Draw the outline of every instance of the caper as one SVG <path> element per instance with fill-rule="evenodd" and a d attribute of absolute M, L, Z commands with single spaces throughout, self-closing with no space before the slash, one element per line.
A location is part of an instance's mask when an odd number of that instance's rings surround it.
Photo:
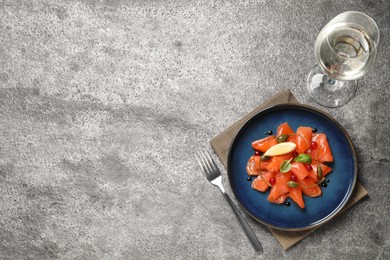
<path fill-rule="evenodd" d="M 317 168 L 317 175 L 318 179 L 320 179 L 321 181 L 323 174 L 322 169 L 320 165 L 318 165 Z"/>
<path fill-rule="evenodd" d="M 288 183 L 287 181 L 287 185 L 292 188 L 297 188 L 299 186 L 297 182 L 293 181 L 289 181 Z"/>
<path fill-rule="evenodd" d="M 270 156 L 262 155 L 261 157 L 261 161 L 266 161 L 271 159 L 271 157 Z"/>
<path fill-rule="evenodd" d="M 289 136 L 290 135 L 281 134 L 283 135 L 278 136 L 276 139 L 277 142 L 279 143 L 286 142 Z"/>

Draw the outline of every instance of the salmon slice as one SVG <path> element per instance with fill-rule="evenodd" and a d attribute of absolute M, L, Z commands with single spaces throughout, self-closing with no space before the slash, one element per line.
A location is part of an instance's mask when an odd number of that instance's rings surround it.
<path fill-rule="evenodd" d="M 297 146 L 297 135 L 295 134 L 291 135 L 290 135 L 287 140 L 288 142 L 292 142 L 296 144 Z M 297 148 L 296 149 L 297 151 Z"/>
<path fill-rule="evenodd" d="M 312 137 L 312 141 L 317 143 L 317 147 L 315 149 L 311 149 L 307 152 L 311 155 L 312 159 L 316 160 L 320 162 L 333 162 L 333 157 L 327 138 L 325 134 L 321 133 L 317 134 L 313 134 Z"/>
<path fill-rule="evenodd" d="M 260 173 L 261 164 L 261 160 L 260 156 L 258 156 L 254 155 L 250 157 L 247 163 L 246 170 L 248 174 L 248 175 L 255 176 L 259 175 Z"/>
<path fill-rule="evenodd" d="M 322 163 L 316 162 L 318 161 L 313 161 L 311 164 L 312 168 L 311 172 L 310 170 L 308 176 L 317 182 L 321 180 L 319 178 L 318 180 L 317 171 L 318 166 L 319 164 L 322 170 L 323 177 L 325 176 L 332 171 L 332 168 L 327 165 L 326 165 Z"/>
<path fill-rule="evenodd" d="M 283 194 L 278 197 L 275 197 L 274 192 L 275 188 L 274 186 L 271 190 L 270 195 L 268 197 L 268 201 L 272 203 L 280 204 L 284 203 L 284 202 L 288 196 L 288 193 Z"/>
<path fill-rule="evenodd" d="M 270 180 L 274 175 L 274 174 L 267 171 L 262 171 L 260 175 L 252 182 L 252 188 L 259 191 L 264 192 L 268 189 Z"/>
<path fill-rule="evenodd" d="M 311 127 L 307 127 L 301 126 L 300 128 L 299 126 L 296 133 L 297 137 L 297 142 L 296 140 L 297 149 L 298 153 L 305 153 L 310 147 L 310 145 L 312 137 L 312 129 Z"/>
<path fill-rule="evenodd" d="M 292 162 L 291 165 L 291 169 L 292 173 L 296 176 L 298 180 L 302 180 L 309 175 L 309 171 L 308 171 L 303 163 L 296 162 Z"/>
<path fill-rule="evenodd" d="M 275 136 L 286 135 L 294 134 L 294 133 L 293 129 L 289 126 L 287 122 L 286 122 L 284 123 L 283 123 L 279 125 L 277 131 L 277 135 Z"/>
<path fill-rule="evenodd" d="M 302 180 L 298 180 L 297 182 L 302 189 L 303 194 L 304 194 L 309 197 L 317 197 L 321 195 L 322 193 L 322 191 L 318 184 L 312 178 L 308 177 L 307 177 Z"/>
<path fill-rule="evenodd" d="M 268 171 L 268 166 L 270 162 L 270 160 L 265 160 L 267 161 L 261 161 L 260 168 L 260 169 L 264 171 Z"/>
<path fill-rule="evenodd" d="M 297 203 L 300 208 L 305 208 L 305 206 L 302 193 L 302 188 L 300 187 L 296 187 L 298 188 L 290 188 L 289 197 L 296 203 Z"/>
<path fill-rule="evenodd" d="M 272 188 L 270 193 L 268 197 L 269 202 L 278 201 L 279 197 L 285 194 L 289 194 L 288 193 L 290 189 L 287 184 L 288 181 L 290 180 L 291 174 L 290 172 L 284 173 L 279 172 L 275 177 L 276 181 L 275 185 Z"/>
<path fill-rule="evenodd" d="M 269 136 L 256 141 L 252 142 L 252 148 L 256 150 L 260 151 L 264 153 L 265 152 L 271 147 L 277 144 L 277 142 L 275 138 L 275 136 L 271 135 L 273 136 Z"/>
<path fill-rule="evenodd" d="M 289 191 L 290 189 L 287 184 L 287 182 L 291 176 L 291 172 L 285 173 L 283 173 L 279 172 L 275 177 L 276 181 L 275 185 L 272 187 L 269 195 L 267 199 L 269 202 L 279 204 L 283 203 L 288 196 Z"/>
<path fill-rule="evenodd" d="M 288 153 L 288 154 L 281 155 L 272 157 L 271 158 L 269 161 L 269 163 L 267 166 L 267 170 L 274 173 L 278 173 L 280 170 L 280 166 L 283 161 L 288 160 L 292 158 L 293 158 L 292 153 Z"/>

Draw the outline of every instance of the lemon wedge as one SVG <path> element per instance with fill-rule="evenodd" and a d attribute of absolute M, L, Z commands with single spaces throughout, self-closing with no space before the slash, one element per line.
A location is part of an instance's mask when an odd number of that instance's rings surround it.
<path fill-rule="evenodd" d="M 269 157 L 276 156 L 286 154 L 291 152 L 295 150 L 296 146 L 296 144 L 292 142 L 284 142 L 275 145 L 269 148 L 264 154 L 266 156 L 271 156 Z"/>

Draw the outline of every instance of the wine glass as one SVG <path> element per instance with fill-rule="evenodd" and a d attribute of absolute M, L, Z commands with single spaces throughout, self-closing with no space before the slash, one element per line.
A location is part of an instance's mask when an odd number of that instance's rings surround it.
<path fill-rule="evenodd" d="M 356 79 L 360 78 L 370 70 L 376 60 L 377 54 L 377 48 L 380 36 L 378 27 L 374 20 L 364 13 L 353 11 L 349 11 L 340 14 L 331 20 L 320 32 L 315 43 L 315 57 L 317 65 L 312 69 L 308 76 L 307 82 L 307 86 L 310 97 L 319 104 L 326 107 L 339 107 L 345 104 L 354 97 L 357 89 L 357 84 Z"/>

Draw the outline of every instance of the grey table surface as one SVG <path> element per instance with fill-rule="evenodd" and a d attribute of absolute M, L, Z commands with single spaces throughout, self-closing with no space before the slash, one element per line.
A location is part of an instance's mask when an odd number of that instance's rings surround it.
<path fill-rule="evenodd" d="M 390 209 L 389 192 L 390 182 L 389 69 L 390 1 L 380 1 L 286 1 L 136 1 L 112 0 L 54 1 L 0 0 L 0 259 L 390 259 Z M 356 97 L 344 107 L 324 110 L 334 116 L 348 131 L 356 147 L 359 161 L 359 179 L 370 193 L 368 197 L 287 251 L 283 251 L 268 229 L 244 215 L 264 247 L 264 255 L 255 253 L 230 209 L 217 189 L 206 181 L 192 153 L 202 147 L 211 151 L 210 140 L 279 90 L 289 88 L 300 102 L 319 107 L 307 98 L 305 87 L 306 75 L 314 64 L 313 45 L 319 30 L 336 15 L 347 10 L 363 11 L 374 18 L 381 30 L 381 44 L 378 59 L 373 69 L 360 80 Z M 223 169 L 224 184 L 228 193 L 233 195 Z"/>

